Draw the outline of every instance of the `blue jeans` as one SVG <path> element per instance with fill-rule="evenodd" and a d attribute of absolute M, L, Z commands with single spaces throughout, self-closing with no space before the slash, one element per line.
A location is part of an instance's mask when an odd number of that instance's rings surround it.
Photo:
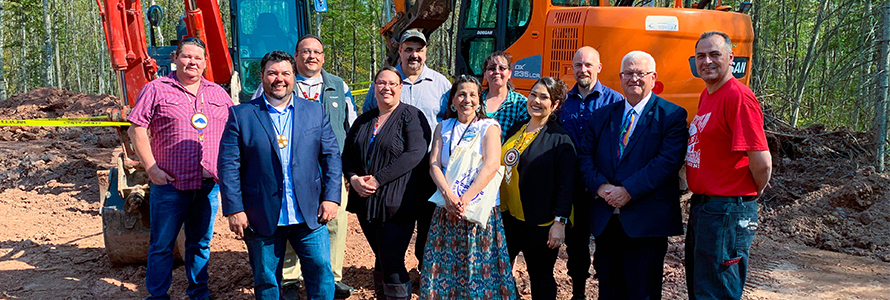
<path fill-rule="evenodd" d="M 208 278 L 207 267 L 210 254 L 210 244 L 213 233 L 214 221 L 219 203 L 218 194 L 218 185 L 211 179 L 202 181 L 201 189 L 181 191 L 169 184 L 163 185 L 151 185 L 149 204 L 151 221 L 150 240 L 146 273 L 146 288 L 151 295 L 146 299 L 171 299 L 167 292 L 171 284 L 174 259 L 173 251 L 180 229 L 184 227 L 186 249 L 184 254 L 185 271 L 189 285 L 186 292 L 190 299 L 203 299 L 211 295 L 207 285 Z"/>
<path fill-rule="evenodd" d="M 326 226 L 320 226 L 313 230 L 304 223 L 299 225 L 281 226 L 270 236 L 259 235 L 249 227 L 244 231 L 244 240 L 247 247 L 250 264 L 254 275 L 255 293 L 255 299 L 277 300 L 280 296 L 280 285 L 282 278 L 283 257 L 285 252 L 286 243 L 290 242 L 300 261 L 303 276 L 308 298 L 314 300 L 329 300 L 334 298 L 334 278 L 331 270 L 329 236 Z"/>
<path fill-rule="evenodd" d="M 741 299 L 745 283 L 749 256 L 749 250 L 758 226 L 758 206 L 756 201 L 743 201 L 743 197 L 727 197 L 694 195 L 693 197 L 687 229 L 685 254 L 686 258 L 686 277 L 689 299 Z"/>

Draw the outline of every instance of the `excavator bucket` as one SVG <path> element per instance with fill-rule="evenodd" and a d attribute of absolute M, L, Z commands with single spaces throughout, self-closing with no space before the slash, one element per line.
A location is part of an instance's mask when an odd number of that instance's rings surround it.
<path fill-rule="evenodd" d="M 103 234 L 107 256 L 112 263 L 117 265 L 146 263 L 150 239 L 150 222 L 149 205 L 150 193 L 143 170 L 125 169 L 120 161 L 122 149 L 116 149 L 116 167 L 109 170 L 102 170 L 97 172 L 100 183 L 100 200 L 103 205 L 101 211 Z M 181 228 L 174 249 L 175 261 L 182 262 L 185 249 L 185 238 L 184 233 Z M 138 181 L 143 181 L 142 184 L 133 184 Z"/>

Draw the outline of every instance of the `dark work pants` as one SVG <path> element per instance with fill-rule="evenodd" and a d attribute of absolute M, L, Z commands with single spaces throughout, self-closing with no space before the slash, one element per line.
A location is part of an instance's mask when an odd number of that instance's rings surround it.
<path fill-rule="evenodd" d="M 433 182 L 429 174 L 429 160 L 428 154 L 412 172 L 412 176 L 407 189 L 414 195 L 416 195 L 413 210 L 414 217 L 417 225 L 417 234 L 415 242 L 415 256 L 418 261 L 418 270 L 422 271 L 424 251 L 436 205 L 427 200 L 437 191 L 437 187 Z"/>
<path fill-rule="evenodd" d="M 560 249 L 550 249 L 547 244 L 549 237 L 550 226 L 527 225 L 525 221 L 518 220 L 507 212 L 503 212 L 502 217 L 511 265 L 520 251 L 524 254 L 530 280 L 532 299 L 539 300 L 545 300 L 556 299 L 557 288 L 554 276 L 554 266 Z"/>
<path fill-rule="evenodd" d="M 599 284 L 599 299 L 661 299 L 664 258 L 667 250 L 667 237 L 654 237 L 632 238 L 625 233 L 618 215 L 613 215 L 602 233 L 595 237 L 596 248 L 594 253 L 595 267 Z"/>
<path fill-rule="evenodd" d="M 369 244 L 376 257 L 375 264 L 375 271 L 382 272 L 384 277 L 384 282 L 390 284 L 402 284 L 410 281 L 405 265 L 405 255 L 412 235 L 414 230 L 414 220 L 410 218 L 405 218 L 393 219 L 386 222 L 376 222 L 372 223 L 366 220 L 365 216 L 359 216 L 359 223 Z"/>
<path fill-rule="evenodd" d="M 567 274 L 572 278 L 573 284 L 573 295 L 584 295 L 586 285 L 586 281 L 590 276 L 591 257 L 590 248 L 590 204 L 593 199 L 591 195 L 586 201 L 573 201 L 574 223 L 566 231 L 566 251 L 568 256 L 567 267 Z M 582 190 L 581 193 L 587 193 Z M 576 190 L 576 198 L 578 195 Z"/>
<path fill-rule="evenodd" d="M 415 242 L 415 256 L 418 261 L 418 270 L 422 270 L 425 245 L 427 241 L 432 219 L 436 206 L 435 204 L 428 201 L 425 201 L 417 204 L 416 209 L 417 235 Z"/>

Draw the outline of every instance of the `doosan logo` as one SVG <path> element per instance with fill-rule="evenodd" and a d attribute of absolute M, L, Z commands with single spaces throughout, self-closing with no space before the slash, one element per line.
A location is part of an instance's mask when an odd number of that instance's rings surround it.
<path fill-rule="evenodd" d="M 741 78 L 746 76 L 748 68 L 747 64 L 749 61 L 749 57 L 736 57 L 733 59 L 732 70 L 731 68 L 732 73 L 735 78 Z M 697 71 L 695 63 L 695 56 L 688 58 L 690 70 L 693 76 L 697 78 L 700 77 Z"/>

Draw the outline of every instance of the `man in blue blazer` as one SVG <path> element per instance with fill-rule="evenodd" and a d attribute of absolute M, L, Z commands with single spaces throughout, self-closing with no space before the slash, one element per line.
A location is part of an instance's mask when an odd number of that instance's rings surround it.
<path fill-rule="evenodd" d="M 591 231 L 595 238 L 596 247 L 594 258 L 600 286 L 599 299 L 660 299 L 664 259 L 667 249 L 667 236 L 683 234 L 679 198 L 679 180 L 678 173 L 684 162 L 688 134 L 686 127 L 686 110 L 652 93 L 657 75 L 654 58 L 645 52 L 634 51 L 627 54 L 622 61 L 620 77 L 626 100 L 608 105 L 594 112 L 580 148 L 581 170 L 586 187 L 598 196 L 591 205 Z"/>
<path fill-rule="evenodd" d="M 265 56 L 261 62 L 264 93 L 262 97 L 231 108 L 221 142 L 218 162 L 223 212 L 228 218 L 230 229 L 245 240 L 254 277 L 256 299 L 279 299 L 283 259 L 287 240 L 291 243 L 300 258 L 307 294 L 310 299 L 333 300 L 334 281 L 330 265 L 329 239 L 325 224 L 336 216 L 340 200 L 341 161 L 336 137 L 321 104 L 293 97 L 295 60 L 291 55 L 282 51 L 273 51 Z"/>

